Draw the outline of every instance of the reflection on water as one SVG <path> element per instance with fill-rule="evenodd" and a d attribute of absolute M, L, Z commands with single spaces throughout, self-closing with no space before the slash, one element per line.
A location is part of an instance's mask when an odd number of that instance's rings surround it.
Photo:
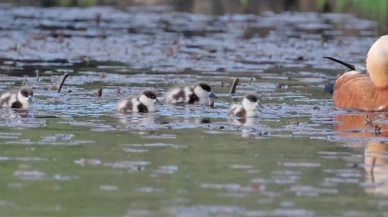
<path fill-rule="evenodd" d="M 365 177 L 365 182 L 363 185 L 368 193 L 372 193 L 378 195 L 388 196 L 388 152 L 388 148 L 387 144 L 388 140 L 388 127 L 387 125 L 388 115 L 384 113 L 371 113 L 367 114 L 354 114 L 338 115 L 334 117 L 334 120 L 340 122 L 333 127 L 336 131 L 336 135 L 343 137 L 353 137 L 356 139 L 350 143 L 350 147 L 361 149 L 365 150 L 363 155 L 364 161 Z"/>
<path fill-rule="evenodd" d="M 367 50 L 375 39 L 376 23 L 342 14 L 290 13 L 286 12 L 277 14 L 208 16 L 174 12 L 167 8 L 131 8 L 127 10 L 106 7 L 84 8 L 51 8 L 1 7 L 0 42 L 0 66 L 4 73 L 0 77 L 0 91 L 20 85 L 27 74 L 26 84 L 33 87 L 37 106 L 25 117 L 4 112 L 4 118 L 0 118 L 0 151 L 1 179 L 0 212 L 2 216 L 274 216 L 383 216 L 387 197 L 384 193 L 385 135 L 385 116 L 367 116 L 333 109 L 332 97 L 323 91 L 323 86 L 343 71 L 341 67 L 321 58 L 324 56 L 340 56 L 355 63 L 363 61 Z M 159 97 L 176 84 L 190 84 L 200 80 L 209 83 L 218 97 L 213 106 L 182 106 L 162 105 L 158 112 L 143 114 L 120 114 L 113 111 L 117 101 L 130 95 L 137 95 L 144 89 L 153 88 Z M 247 93 L 260 93 L 265 108 L 259 118 L 240 120 L 228 117 L 227 110 L 235 100 L 239 100 Z M 61 93 L 49 89 L 66 72 L 70 74 Z M 230 87 L 234 77 L 241 78 L 235 94 L 229 95 Z M 102 88 L 102 95 L 98 98 L 95 93 Z M 202 1 L 206 5 L 215 1 Z"/>

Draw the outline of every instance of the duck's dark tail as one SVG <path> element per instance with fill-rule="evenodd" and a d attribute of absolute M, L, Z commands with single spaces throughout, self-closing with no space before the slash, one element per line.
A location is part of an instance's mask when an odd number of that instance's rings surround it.
<path fill-rule="evenodd" d="M 355 65 L 348 63 L 342 61 L 331 57 L 322 57 L 328 59 L 341 64 L 342 65 L 346 66 L 349 70 L 349 71 L 356 70 L 357 70 Z M 327 93 L 333 94 L 334 92 L 335 81 L 336 83 L 335 79 L 334 81 L 331 81 L 324 86 L 324 91 L 329 92 Z"/>
<path fill-rule="evenodd" d="M 356 70 L 356 69 L 355 65 L 348 63 L 342 61 L 331 57 L 322 57 L 328 59 L 329 59 L 333 61 L 341 64 L 345 66 L 351 70 Z"/>
<path fill-rule="evenodd" d="M 324 91 L 325 91 L 331 94 L 332 96 L 334 92 L 334 88 L 336 81 L 334 80 L 335 81 L 331 81 L 324 86 Z"/>

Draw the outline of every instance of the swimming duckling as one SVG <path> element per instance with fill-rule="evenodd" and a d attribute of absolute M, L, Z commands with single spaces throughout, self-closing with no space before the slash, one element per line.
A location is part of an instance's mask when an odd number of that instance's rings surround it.
<path fill-rule="evenodd" d="M 204 83 L 198 83 L 191 87 L 180 87 L 173 89 L 168 93 L 167 92 L 166 101 L 167 103 L 171 103 L 173 104 L 177 103 L 198 104 L 208 104 L 210 98 L 217 98 L 217 97 L 213 92 L 212 94 L 211 88 L 208 84 Z"/>
<path fill-rule="evenodd" d="M 335 81 L 333 92 L 333 99 L 335 107 L 347 109 L 357 109 L 363 111 L 384 111 L 388 110 L 388 35 L 380 37 L 372 46 L 367 53 L 366 64 L 367 68 L 364 73 L 357 71 L 351 71 L 345 73 Z"/>
<path fill-rule="evenodd" d="M 116 111 L 123 112 L 133 112 L 138 113 L 136 112 L 143 113 L 152 112 L 156 111 L 156 104 L 162 104 L 157 98 L 157 96 L 155 92 L 150 90 L 145 90 L 137 97 L 124 99 L 118 102 L 116 106 Z"/>
<path fill-rule="evenodd" d="M 228 114 L 233 116 L 246 118 L 244 117 L 257 117 L 260 113 L 260 108 L 263 108 L 263 105 L 260 103 L 259 96 L 255 94 L 248 94 L 244 96 L 244 97 L 241 104 L 236 104 L 231 106 L 228 112 Z"/>
<path fill-rule="evenodd" d="M 13 89 L 8 91 L 4 93 L 0 96 L 0 107 L 5 107 L 19 109 L 26 109 L 30 107 L 30 106 L 33 102 L 33 91 L 31 88 L 27 87 L 22 87 L 18 90 L 19 89 Z"/>

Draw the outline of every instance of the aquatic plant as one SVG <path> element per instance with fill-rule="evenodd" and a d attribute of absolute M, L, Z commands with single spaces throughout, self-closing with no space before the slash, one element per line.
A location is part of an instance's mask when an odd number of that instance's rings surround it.
<path fill-rule="evenodd" d="M 329 5 L 332 7 L 330 12 L 343 13 L 350 12 L 355 13 L 367 18 L 377 20 L 383 22 L 387 19 L 388 1 L 386 0 L 373 0 L 371 1 L 361 0 L 317 0 L 317 1 L 316 5 L 318 10 L 322 11 L 326 7 Z"/>

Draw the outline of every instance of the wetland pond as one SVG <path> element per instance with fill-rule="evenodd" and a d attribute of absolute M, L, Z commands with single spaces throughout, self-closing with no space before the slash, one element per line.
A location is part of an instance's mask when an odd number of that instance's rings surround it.
<path fill-rule="evenodd" d="M 366 52 L 377 37 L 377 23 L 344 14 L 293 13 L 287 12 L 276 14 L 267 12 L 256 15 L 236 15 L 210 16 L 171 11 L 168 7 L 133 7 L 123 10 L 106 7 L 76 8 L 52 8 L 14 7 L 3 5 L 0 9 L 0 92 L 24 84 L 34 87 L 35 105 L 28 113 L 21 115 L 5 109 L 1 109 L 0 130 L 0 157 L 1 175 L 0 216 L 74 216 L 84 217 L 101 216 L 178 216 L 182 217 L 203 216 L 387 216 L 388 203 L 386 117 L 385 113 L 367 114 L 333 109 L 332 97 L 323 91 L 323 86 L 344 72 L 344 67 L 321 58 L 328 55 L 357 64 L 364 64 Z M 147 88 L 155 89 L 160 97 L 171 87 L 193 83 L 199 80 L 208 82 L 218 96 L 214 108 L 195 106 L 186 107 L 163 105 L 157 113 L 124 115 L 113 112 L 117 100 Z M 226 112 L 231 103 L 241 100 L 242 95 L 252 92 L 261 94 L 264 107 L 261 117 L 245 123 L 229 118 Z M 53 83 L 59 82 L 64 73 L 70 73 L 61 92 L 50 90 Z M 236 94 L 228 95 L 234 76 L 240 79 Z M 95 96 L 102 87 L 102 97 Z"/>

